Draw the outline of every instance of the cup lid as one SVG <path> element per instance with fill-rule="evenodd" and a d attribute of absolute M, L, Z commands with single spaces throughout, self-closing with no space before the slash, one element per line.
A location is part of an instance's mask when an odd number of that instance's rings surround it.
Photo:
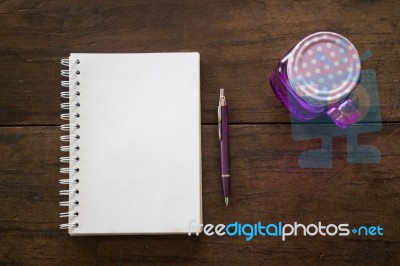
<path fill-rule="evenodd" d="M 361 73 L 361 68 L 359 55 L 353 44 L 346 38 L 336 33 L 330 32 L 318 32 L 306 37 L 295 46 L 289 55 L 287 67 L 287 73 L 290 84 L 298 95 L 305 100 L 312 103 L 320 105 L 324 105 L 337 102 L 346 97 L 358 85 Z"/>

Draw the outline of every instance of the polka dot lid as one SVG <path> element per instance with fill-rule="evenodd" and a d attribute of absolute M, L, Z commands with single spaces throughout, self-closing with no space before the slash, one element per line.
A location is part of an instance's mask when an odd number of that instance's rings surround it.
<path fill-rule="evenodd" d="M 328 32 L 317 32 L 307 37 L 295 46 L 289 56 L 287 68 L 287 73 L 290 84 L 298 95 L 308 102 L 320 105 L 325 105 L 329 103 L 334 103 L 344 98 L 356 87 L 359 82 L 360 76 L 360 59 L 357 51 L 352 43 L 344 37 L 336 33 Z"/>

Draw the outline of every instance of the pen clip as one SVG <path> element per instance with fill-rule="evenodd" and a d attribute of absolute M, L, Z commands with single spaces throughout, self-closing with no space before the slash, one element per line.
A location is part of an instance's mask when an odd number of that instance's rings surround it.
<path fill-rule="evenodd" d="M 222 141 L 222 113 L 221 108 L 222 106 L 226 106 L 226 102 L 224 93 L 224 89 L 222 87 L 220 90 L 220 95 L 218 109 L 218 125 L 219 141 Z"/>
<path fill-rule="evenodd" d="M 219 141 L 223 140 L 222 139 L 221 126 L 222 119 L 221 118 L 221 105 L 219 105 L 218 108 L 218 125 Z"/>

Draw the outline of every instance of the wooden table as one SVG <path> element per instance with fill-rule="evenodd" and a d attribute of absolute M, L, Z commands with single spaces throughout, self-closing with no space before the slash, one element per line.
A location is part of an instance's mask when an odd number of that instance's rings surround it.
<path fill-rule="evenodd" d="M 249 265 L 266 264 L 342 264 L 346 263 L 396 265 L 400 260 L 400 176 L 400 123 L 399 72 L 400 54 L 400 2 L 387 0 L 304 1 L 117 1 L 27 1 L 0 1 L 0 220 L 0 264 L 119 264 L 185 264 L 220 263 Z M 60 155 L 60 60 L 73 52 L 164 52 L 168 51 L 198 51 L 201 56 L 202 141 L 204 222 L 213 224 L 270 222 L 298 223 L 348 223 L 353 226 L 378 225 L 384 227 L 384 236 L 307 236 L 290 237 L 284 242 L 278 237 L 256 237 L 249 242 L 243 237 L 191 236 L 147 236 L 69 237 L 66 231 L 59 230 L 58 225 L 64 220 L 57 217 L 62 208 L 58 204 Z M 363 64 L 363 68 L 376 70 L 383 127 L 380 132 L 360 134 L 358 142 L 379 148 L 382 162 L 373 164 L 348 164 L 345 137 L 333 138 L 333 168 L 307 169 L 298 166 L 298 155 L 305 150 L 319 148 L 321 140 L 295 141 L 292 136 L 289 113 L 279 103 L 269 85 L 268 76 L 281 56 L 303 37 L 318 30 L 331 30 L 347 36 L 361 52 L 371 49 L 374 55 Z M 229 208 L 225 207 L 221 192 L 216 109 L 218 94 L 221 87 L 225 88 L 230 105 L 231 135 L 232 195 Z"/>

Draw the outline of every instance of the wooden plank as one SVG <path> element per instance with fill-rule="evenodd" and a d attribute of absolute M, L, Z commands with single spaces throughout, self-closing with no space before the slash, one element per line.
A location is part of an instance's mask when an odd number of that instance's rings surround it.
<path fill-rule="evenodd" d="M 247 242 L 244 237 L 191 236 L 125 236 L 103 237 L 69 237 L 66 232 L 58 229 L 58 224 L 63 221 L 57 214 L 65 209 L 57 205 L 61 198 L 57 193 L 63 186 L 58 184 L 60 163 L 58 162 L 61 131 L 56 127 L 0 127 L 0 220 L 0 264 L 86 264 L 177 263 L 192 264 L 196 263 L 263 264 L 289 264 L 334 263 L 341 262 L 365 264 L 396 264 L 399 260 L 400 237 L 399 233 L 400 181 L 399 171 L 400 159 L 400 124 L 385 124 L 381 132 L 359 135 L 359 143 L 373 145 L 381 151 L 382 158 L 379 164 L 347 164 L 346 159 L 346 141 L 342 136 L 333 140 L 333 167 L 329 169 L 300 169 L 297 164 L 299 154 L 305 150 L 319 148 L 320 140 L 314 140 L 297 142 L 292 139 L 290 125 L 241 125 L 231 126 L 231 138 L 232 195 L 229 208 L 224 206 L 219 175 L 219 155 L 216 125 L 202 126 L 203 188 L 204 222 L 215 224 L 222 223 L 226 224 L 237 221 L 241 223 L 276 222 L 292 223 L 296 221 L 306 224 L 313 223 L 348 223 L 353 226 L 368 225 L 381 225 L 384 229 L 384 237 L 357 237 L 353 235 L 346 237 L 307 237 L 301 236 L 288 238 L 284 243 L 279 237 L 257 237 Z"/>
<path fill-rule="evenodd" d="M 136 52 L 199 51 L 201 55 L 201 85 L 202 119 L 203 124 L 216 123 L 216 107 L 219 88 L 224 87 L 229 97 L 232 123 L 264 123 L 289 122 L 289 115 L 277 100 L 270 87 L 268 77 L 280 57 L 303 37 L 318 30 L 331 30 L 344 34 L 353 42 L 361 53 L 371 48 L 374 55 L 363 64 L 363 69 L 375 69 L 377 74 L 382 120 L 393 122 L 400 121 L 400 112 L 398 106 L 399 92 L 397 88 L 399 84 L 399 51 L 400 31 L 399 26 L 400 3 L 389 1 L 339 1 L 329 0 L 322 4 L 316 0 L 306 2 L 263 1 L 150 1 L 85 3 L 77 0 L 51 2 L 14 0 L 0 3 L 0 120 L 0 125 L 59 125 L 60 58 L 65 57 L 71 52 Z"/>

